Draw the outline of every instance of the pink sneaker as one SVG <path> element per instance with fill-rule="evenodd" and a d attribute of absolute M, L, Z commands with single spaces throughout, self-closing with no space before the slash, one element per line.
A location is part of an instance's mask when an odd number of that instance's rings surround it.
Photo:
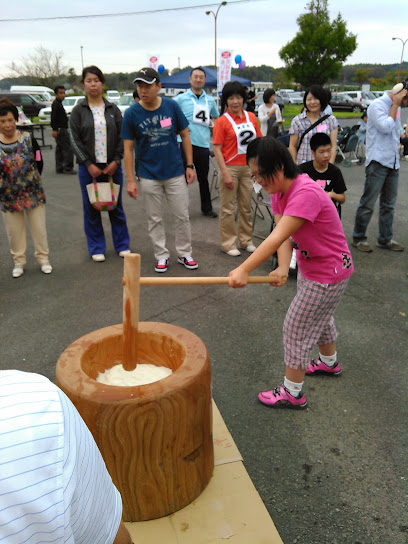
<path fill-rule="evenodd" d="M 327 365 L 318 358 L 317 359 L 310 361 L 308 366 L 306 370 L 306 375 L 326 374 L 327 375 L 338 376 L 342 373 L 342 369 L 338 363 L 333 367 Z"/>
<path fill-rule="evenodd" d="M 258 395 L 258 398 L 261 403 L 268 406 L 279 408 L 304 409 L 307 407 L 307 402 L 306 398 L 301 391 L 297 397 L 292 396 L 289 392 L 284 386 L 285 385 L 281 385 L 274 389 L 270 391 L 262 392 Z"/>

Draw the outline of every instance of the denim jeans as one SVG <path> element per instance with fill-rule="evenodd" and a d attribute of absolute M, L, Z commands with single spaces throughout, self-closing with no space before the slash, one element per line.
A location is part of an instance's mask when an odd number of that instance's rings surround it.
<path fill-rule="evenodd" d="M 380 194 L 379 215 L 379 233 L 378 242 L 383 244 L 391 240 L 393 235 L 393 231 L 392 227 L 396 200 L 397 199 L 399 170 L 388 168 L 373 160 L 366 168 L 366 176 L 363 195 L 362 196 L 356 213 L 353 237 L 354 241 L 367 241 L 366 231 L 372 215 L 376 201 Z"/>
<path fill-rule="evenodd" d="M 120 188 L 118 199 L 117 206 L 114 210 L 107 212 L 99 212 L 90 204 L 86 186 L 92 182 L 92 177 L 85 166 L 79 165 L 78 172 L 83 202 L 83 208 L 84 228 L 87 241 L 88 250 L 90 255 L 100 254 L 104 254 L 106 250 L 106 244 L 101 215 L 101 213 L 108 213 L 111 225 L 113 244 L 115 249 L 118 253 L 129 248 L 130 242 L 125 213 L 122 206 L 122 195 L 123 177 L 120 165 L 113 176 L 114 183 L 119 184 Z"/>

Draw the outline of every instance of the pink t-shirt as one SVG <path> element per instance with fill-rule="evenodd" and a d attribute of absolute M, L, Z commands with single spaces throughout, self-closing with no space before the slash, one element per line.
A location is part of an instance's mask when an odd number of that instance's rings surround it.
<path fill-rule="evenodd" d="M 298 266 L 302 275 L 309 280 L 321 283 L 338 283 L 351 275 L 354 269 L 350 251 L 348 247 L 339 216 L 333 203 L 327 193 L 305 173 L 294 179 L 287 192 L 283 195 L 279 193 L 271 195 L 272 211 L 277 214 L 306 219 L 303 224 L 291 237 L 292 245 L 296 249 Z"/>

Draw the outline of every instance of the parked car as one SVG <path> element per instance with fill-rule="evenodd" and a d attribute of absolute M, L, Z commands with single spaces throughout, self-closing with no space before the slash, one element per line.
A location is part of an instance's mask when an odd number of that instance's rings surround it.
<path fill-rule="evenodd" d="M 365 109 L 363 105 L 359 102 L 354 100 L 350 97 L 348 95 L 344 95 L 339 93 L 332 93 L 330 103 L 330 107 L 331 105 L 333 111 L 342 112 L 342 111 L 347 112 L 363 112 Z"/>
<path fill-rule="evenodd" d="M 348 96 L 353 100 L 357 101 L 358 102 L 362 105 L 364 109 L 368 109 L 367 108 L 376 97 L 375 96 L 372 92 L 368 91 L 348 91 L 346 92 L 340 92 L 339 94 Z"/>
<path fill-rule="evenodd" d="M 303 95 L 299 92 L 290 92 L 292 93 L 288 93 L 289 104 L 303 104 Z"/>
<path fill-rule="evenodd" d="M 289 104 L 289 95 L 295 92 L 294 90 L 290 89 L 279 89 L 276 93 L 277 97 L 280 97 L 281 100 L 284 105 Z"/>
<path fill-rule="evenodd" d="M 135 103 L 132 93 L 125 93 L 120 99 L 117 105 L 123 116 L 124 112 L 131 106 Z"/>
<path fill-rule="evenodd" d="M 66 112 L 68 117 L 69 117 L 73 109 L 85 96 L 70 96 L 65 98 L 62 102 L 62 104 Z M 51 118 L 51 107 L 47 107 L 42 110 L 39 115 L 39 122 L 50 122 Z"/>
<path fill-rule="evenodd" d="M 371 93 L 375 95 L 376 98 L 378 98 L 384 95 L 387 91 L 370 91 Z"/>
<path fill-rule="evenodd" d="M 12 92 L 0 92 L 0 98 L 8 98 L 11 102 L 17 106 L 22 107 L 25 115 L 30 118 L 37 116 L 41 110 L 48 106 L 43 102 L 28 93 Z"/>
<path fill-rule="evenodd" d="M 261 92 L 257 92 L 258 96 L 255 100 L 255 112 L 254 110 L 255 115 L 258 115 L 258 110 L 260 105 L 264 104 L 263 95 L 264 95 L 264 91 L 259 91 Z M 281 98 L 276 93 L 275 96 L 276 96 L 275 101 L 279 106 L 281 111 L 282 113 L 284 109 L 284 106 Z"/>
<path fill-rule="evenodd" d="M 106 91 L 106 99 L 110 102 L 115 104 L 119 104 L 118 103 L 121 97 L 119 92 L 116 90 L 110 90 Z"/>

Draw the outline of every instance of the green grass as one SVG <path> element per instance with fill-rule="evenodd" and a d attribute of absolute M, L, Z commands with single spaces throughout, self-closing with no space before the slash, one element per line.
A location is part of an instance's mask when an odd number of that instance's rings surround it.
<path fill-rule="evenodd" d="M 301 113 L 302 109 L 303 109 L 303 105 L 285 105 L 283 114 L 284 122 L 284 127 L 287 128 L 290 126 L 293 117 Z M 337 118 L 361 118 L 362 113 L 360 112 L 352 113 L 354 112 L 333 112 L 333 115 Z"/>

